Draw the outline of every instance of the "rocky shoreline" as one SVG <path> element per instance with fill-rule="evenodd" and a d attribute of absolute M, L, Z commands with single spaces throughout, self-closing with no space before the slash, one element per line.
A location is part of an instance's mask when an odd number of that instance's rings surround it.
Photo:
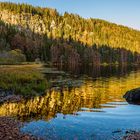
<path fill-rule="evenodd" d="M 12 118 L 8 117 L 0 117 L 0 140 L 42 140 L 39 138 L 37 138 L 31 135 L 22 133 L 20 130 L 20 128 L 22 125 L 22 123 Z"/>
<path fill-rule="evenodd" d="M 0 116 L 0 140 L 42 140 L 39 138 L 37 138 L 31 135 L 22 133 L 20 130 L 20 128 L 24 125 L 19 121 L 15 120 L 14 118 L 2 116 L 1 118 Z M 0 104 L 7 102 L 19 102 L 23 100 L 23 97 L 20 95 L 15 95 L 12 91 L 8 90 L 6 90 L 0 89 Z"/>
<path fill-rule="evenodd" d="M 20 95 L 15 95 L 13 91 L 12 90 L 8 90 L 0 89 L 0 104 L 4 103 L 5 102 L 19 102 L 24 98 Z"/>
<path fill-rule="evenodd" d="M 140 140 L 140 132 L 135 132 L 134 134 L 130 134 L 126 136 L 123 137 L 123 140 Z"/>
<path fill-rule="evenodd" d="M 10 117 L 0 117 L 0 140 L 43 140 L 43 139 L 35 137 L 29 134 L 22 133 L 20 130 L 20 128 L 24 125 L 21 122 L 14 119 Z M 124 140 L 140 140 L 140 132 L 137 132 L 133 131 L 133 133 L 127 133 L 129 134 L 125 136 L 121 139 Z"/>

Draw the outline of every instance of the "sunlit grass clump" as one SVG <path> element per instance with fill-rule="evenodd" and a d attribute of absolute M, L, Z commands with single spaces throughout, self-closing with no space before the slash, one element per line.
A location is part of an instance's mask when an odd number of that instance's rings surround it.
<path fill-rule="evenodd" d="M 45 78 L 44 78 L 42 73 L 40 73 L 36 66 L 7 66 L 5 67 L 1 67 L 0 70 L 0 87 L 1 89 L 13 91 L 14 94 L 17 94 L 27 96 L 32 96 L 40 94 L 44 92 L 47 87 L 47 82 Z"/>

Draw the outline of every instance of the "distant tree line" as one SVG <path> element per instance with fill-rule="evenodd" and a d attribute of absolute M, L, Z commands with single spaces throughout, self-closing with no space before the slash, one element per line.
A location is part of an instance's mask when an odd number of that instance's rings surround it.
<path fill-rule="evenodd" d="M 78 15 L 66 13 L 62 16 L 54 9 L 48 8 L 34 7 L 30 5 L 26 4 L 17 4 L 4 2 L 0 2 L 0 9 L 2 15 L 0 19 L 0 51 L 4 50 L 8 51 L 10 50 L 19 49 L 25 54 L 27 61 L 33 61 L 37 58 L 39 58 L 43 61 L 50 61 L 54 63 L 58 63 L 75 65 L 80 64 L 88 64 L 97 65 L 105 63 L 108 64 L 119 64 L 140 63 L 140 31 L 129 28 L 105 21 L 97 19 L 84 19 Z M 5 11 L 8 11 L 7 15 L 5 15 Z M 14 18 L 11 17 L 14 16 Z"/>

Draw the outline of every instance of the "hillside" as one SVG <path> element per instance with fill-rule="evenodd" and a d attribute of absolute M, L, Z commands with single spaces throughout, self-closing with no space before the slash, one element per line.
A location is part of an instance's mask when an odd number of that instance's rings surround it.
<path fill-rule="evenodd" d="M 48 8 L 34 7 L 30 5 L 24 4 L 19 4 L 0 2 L 0 41 L 0 51 L 10 51 L 8 50 L 18 49 L 22 51 L 28 61 L 33 61 L 37 58 L 39 58 L 43 61 L 51 61 L 54 63 L 66 63 L 74 65 L 81 63 L 87 64 L 92 63 L 90 64 L 113 63 L 119 64 L 134 63 L 139 63 L 140 59 L 140 31 L 134 30 L 130 28 L 107 22 L 107 21 L 96 19 L 84 19 L 78 15 L 66 13 L 64 15 L 60 15 L 55 9 Z"/>

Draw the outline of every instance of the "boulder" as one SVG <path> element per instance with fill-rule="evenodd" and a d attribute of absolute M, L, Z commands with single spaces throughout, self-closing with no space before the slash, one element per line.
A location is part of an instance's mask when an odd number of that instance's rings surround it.
<path fill-rule="evenodd" d="M 126 92 L 126 93 L 123 97 L 125 98 L 128 103 L 133 104 L 139 104 L 140 106 L 140 88 L 135 88 L 137 89 L 133 89 L 131 90 Z"/>

